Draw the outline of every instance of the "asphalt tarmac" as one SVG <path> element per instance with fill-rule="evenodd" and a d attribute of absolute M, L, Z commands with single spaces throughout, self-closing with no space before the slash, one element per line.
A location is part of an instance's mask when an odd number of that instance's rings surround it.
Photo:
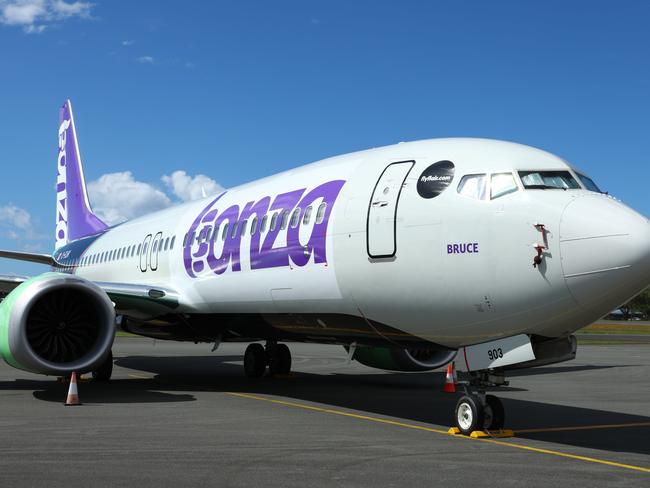
<path fill-rule="evenodd" d="M 586 487 L 650 486 L 650 349 L 649 345 L 580 346 L 576 361 L 524 371 L 512 376 L 510 386 L 497 391 L 506 408 L 506 427 L 515 430 L 515 438 L 476 440 L 446 435 L 458 395 L 443 393 L 444 372 L 403 374 L 373 370 L 348 361 L 343 347 L 291 344 L 295 372 L 283 378 L 245 379 L 241 363 L 245 344 L 224 344 L 213 354 L 208 345 L 169 343 L 144 339 L 118 338 L 114 347 L 115 361 L 114 379 L 108 384 L 85 382 L 78 384 L 82 407 L 63 407 L 68 385 L 0 365 L 0 477 L 3 486 L 91 487 L 116 486 L 156 487 L 201 486 L 248 487 L 394 486 L 401 487 L 447 486 Z"/>

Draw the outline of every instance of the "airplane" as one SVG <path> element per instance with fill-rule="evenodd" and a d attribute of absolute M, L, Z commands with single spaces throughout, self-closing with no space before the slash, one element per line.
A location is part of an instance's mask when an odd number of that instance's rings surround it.
<path fill-rule="evenodd" d="M 245 375 L 252 378 L 290 373 L 292 356 L 286 342 L 336 344 L 347 348 L 349 358 L 371 367 L 395 371 L 430 371 L 454 362 L 468 379 L 452 416 L 461 433 L 503 428 L 506 416 L 501 401 L 485 389 L 506 385 L 507 371 L 572 360 L 577 351 L 575 332 L 626 301 L 650 284 L 650 221 L 605 192 L 581 170 L 553 154 L 521 144 L 488 139 L 448 138 L 402 143 L 325 159 L 113 226 L 106 225 L 90 207 L 70 100 L 59 109 L 55 249 L 52 254 L 0 251 L 2 257 L 47 264 L 51 271 L 32 277 L 0 277 L 0 354 L 9 365 L 44 376 L 91 372 L 96 381 L 109 381 L 113 369 L 112 346 L 117 328 L 145 337 L 202 343 L 249 342 L 243 360 Z"/>

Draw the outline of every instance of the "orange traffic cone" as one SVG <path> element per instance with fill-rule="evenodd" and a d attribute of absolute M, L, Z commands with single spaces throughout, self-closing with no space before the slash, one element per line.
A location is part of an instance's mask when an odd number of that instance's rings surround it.
<path fill-rule="evenodd" d="M 70 380 L 70 384 L 66 401 L 64 404 L 66 406 L 74 406 L 81 405 L 78 394 L 77 383 L 77 379 L 76 372 L 72 372 Z"/>
<path fill-rule="evenodd" d="M 455 372 L 454 363 L 452 362 L 448 365 L 447 369 L 445 383 L 443 390 L 443 392 L 452 393 L 456 392 Z"/>

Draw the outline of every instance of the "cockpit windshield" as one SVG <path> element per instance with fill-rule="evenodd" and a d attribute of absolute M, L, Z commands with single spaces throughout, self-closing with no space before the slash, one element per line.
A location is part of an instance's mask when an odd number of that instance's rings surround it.
<path fill-rule="evenodd" d="M 576 173 L 578 177 L 584 186 L 587 190 L 595 192 L 602 193 L 602 192 L 592 179 L 580 173 Z"/>
<path fill-rule="evenodd" d="M 569 171 L 520 171 L 519 173 L 522 183 L 526 189 L 581 189 L 579 184 Z"/>

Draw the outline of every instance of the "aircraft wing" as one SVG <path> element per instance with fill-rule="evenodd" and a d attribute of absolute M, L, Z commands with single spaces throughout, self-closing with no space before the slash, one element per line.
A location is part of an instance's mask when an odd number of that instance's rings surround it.
<path fill-rule="evenodd" d="M 2 297 L 11 292 L 11 291 L 29 278 L 24 276 L 8 275 L 0 275 L 0 297 Z"/>
<path fill-rule="evenodd" d="M 16 259 L 16 260 L 33 262 L 42 264 L 51 265 L 56 264 L 54 258 L 49 254 L 32 253 L 26 252 L 4 250 L 0 250 L 0 258 Z"/>
<path fill-rule="evenodd" d="M 110 282 L 93 282 L 98 286 L 103 289 L 114 303 L 117 313 L 146 317 L 168 312 L 177 308 L 180 304 L 179 295 L 176 291 L 170 288 L 139 284 L 116 283 Z M 0 299 L 29 278 L 24 276 L 0 275 Z"/>

